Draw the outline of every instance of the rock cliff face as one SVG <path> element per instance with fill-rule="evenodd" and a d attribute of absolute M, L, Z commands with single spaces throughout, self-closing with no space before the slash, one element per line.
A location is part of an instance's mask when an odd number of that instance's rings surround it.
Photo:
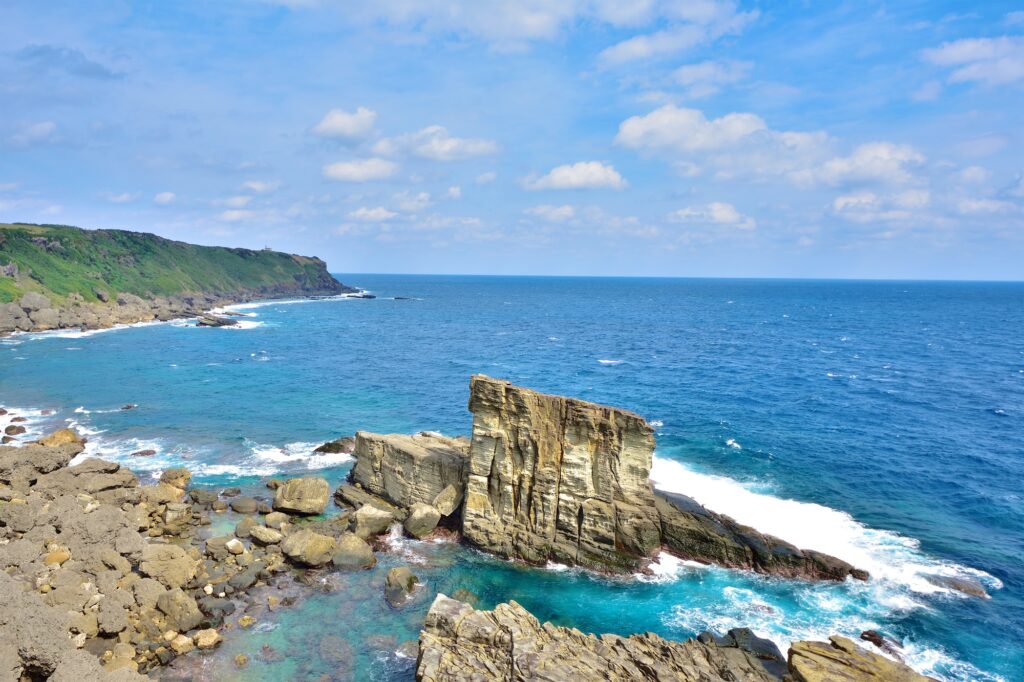
<path fill-rule="evenodd" d="M 709 636 L 682 642 L 669 641 L 650 633 L 625 637 L 614 635 L 597 636 L 539 621 L 515 601 L 498 605 L 492 612 L 481 611 L 441 594 L 435 599 L 420 634 L 416 678 L 419 682 L 443 682 L 469 680 L 501 680 L 505 681 L 597 679 L 612 680 L 660 680 L 680 682 L 708 682 L 717 681 L 774 682 L 784 678 L 796 682 L 818 682 L 852 680 L 887 682 L 923 682 L 928 679 L 900 664 L 863 650 L 844 638 L 833 638 L 833 644 L 818 642 L 798 642 L 791 647 L 788 670 L 778 659 L 778 650 L 757 640 L 732 639 L 722 643 Z"/>
<path fill-rule="evenodd" d="M 640 566 L 661 546 L 684 558 L 793 577 L 843 580 L 848 575 L 864 579 L 868 575 L 833 557 L 802 549 L 711 512 L 686 497 L 654 494 L 649 479 L 654 447 L 653 430 L 639 415 L 574 399 L 542 394 L 478 374 L 471 379 L 469 408 L 474 418 L 462 529 L 466 540 L 490 552 L 535 563 L 551 560 L 606 570 L 632 570 Z"/>
<path fill-rule="evenodd" d="M 488 551 L 536 563 L 551 560 L 599 568 L 630 569 L 660 546 L 659 520 L 649 479 L 654 443 L 653 430 L 636 414 L 579 400 L 542 394 L 478 374 L 471 379 L 469 408 L 474 417 L 463 519 L 463 534 L 468 541 Z"/>

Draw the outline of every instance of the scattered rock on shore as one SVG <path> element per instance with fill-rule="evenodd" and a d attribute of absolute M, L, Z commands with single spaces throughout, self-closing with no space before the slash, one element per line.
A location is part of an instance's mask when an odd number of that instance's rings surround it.
<path fill-rule="evenodd" d="M 392 608 L 398 608 L 406 602 L 414 589 L 419 580 L 408 567 L 403 566 L 390 569 L 386 576 L 384 590 L 385 599 Z"/>
<path fill-rule="evenodd" d="M 292 478 L 276 489 L 273 504 L 273 510 L 296 514 L 311 515 L 321 514 L 326 507 L 330 494 L 329 484 L 325 479 L 317 477 Z"/>

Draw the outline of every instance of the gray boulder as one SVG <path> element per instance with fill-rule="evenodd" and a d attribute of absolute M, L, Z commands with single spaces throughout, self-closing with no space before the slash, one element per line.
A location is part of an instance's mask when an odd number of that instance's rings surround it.
<path fill-rule="evenodd" d="M 345 533 L 337 540 L 337 550 L 332 559 L 333 566 L 346 570 L 359 570 L 372 568 L 378 562 L 370 546 L 363 539 L 352 533 Z"/>

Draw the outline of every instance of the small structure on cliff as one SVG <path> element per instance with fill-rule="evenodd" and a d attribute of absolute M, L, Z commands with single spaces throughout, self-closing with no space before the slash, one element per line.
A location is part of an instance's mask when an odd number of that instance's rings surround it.
<path fill-rule="evenodd" d="M 649 479 L 655 443 L 653 430 L 638 414 L 576 399 L 544 394 L 483 375 L 471 377 L 469 407 L 474 419 L 470 442 L 434 434 L 402 435 L 357 434 L 351 486 L 341 486 L 335 497 L 354 506 L 370 503 L 403 521 L 414 504 L 434 506 L 468 543 L 495 554 L 534 563 L 553 561 L 621 573 L 639 569 L 661 548 L 687 559 L 793 577 L 842 580 L 849 576 L 866 580 L 867 574 L 834 557 L 795 546 L 706 509 L 688 497 L 655 493 Z"/>

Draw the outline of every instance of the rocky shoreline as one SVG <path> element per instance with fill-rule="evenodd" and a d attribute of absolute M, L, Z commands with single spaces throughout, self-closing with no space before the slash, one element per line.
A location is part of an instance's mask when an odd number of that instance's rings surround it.
<path fill-rule="evenodd" d="M 325 452 L 351 452 L 356 458 L 349 480 L 333 491 L 323 477 L 266 480 L 273 498 L 191 486 L 187 469 L 167 469 L 154 485 L 141 485 L 131 470 L 100 459 L 75 460 L 85 450 L 82 439 L 67 428 L 21 446 L 0 446 L 0 585 L 6 609 L 0 610 L 0 667 L 12 680 L 140 679 L 174 669 L 194 651 L 215 649 L 233 630 L 251 628 L 261 610 L 286 608 L 326 575 L 371 569 L 397 526 L 410 539 L 457 538 L 489 553 L 533 563 L 557 560 L 605 572 L 639 571 L 660 550 L 688 558 L 801 579 L 867 578 L 845 563 L 760 534 L 684 499 L 655 496 L 648 480 L 654 434 L 640 417 L 621 410 L 531 391 L 489 377 L 474 376 L 471 384 L 472 438 L 450 438 L 431 432 L 411 436 L 362 433 L 322 445 Z M 908 668 L 844 640 L 795 643 L 786 658 L 770 643 L 743 629 L 677 643 L 651 635 L 597 637 L 539 622 L 514 601 L 481 612 L 464 602 L 437 595 L 418 640 L 417 680 L 588 678 L 714 680 L 923 680 Z M 377 597 L 397 610 L 421 589 L 414 571 L 400 564 L 387 572 Z M 899 650 L 876 632 L 864 639 L 890 655 Z M 219 514 L 239 519 L 229 532 L 210 530 Z M 233 663 L 243 674 L 251 662 L 240 654 Z M 347 679 L 352 671 L 339 669 L 337 679 Z M 332 496 L 340 511 L 327 510 Z"/>
<path fill-rule="evenodd" d="M 255 291 L 231 294 L 204 293 L 175 296 L 162 296 L 145 299 L 131 294 L 122 293 L 113 298 L 101 291 L 96 291 L 101 302 L 86 302 L 79 294 L 71 294 L 63 305 L 54 304 L 45 296 L 32 292 L 26 293 L 18 301 L 0 305 L 0 336 L 21 332 L 37 332 L 64 329 L 94 330 L 105 329 L 118 325 L 192 318 L 209 318 L 214 321 L 206 326 L 227 326 L 223 317 L 210 317 L 208 311 L 215 308 L 258 300 L 265 300 L 290 296 L 314 297 L 347 294 L 360 295 L 360 290 L 339 283 L 337 287 L 310 290 L 278 287 Z"/>

